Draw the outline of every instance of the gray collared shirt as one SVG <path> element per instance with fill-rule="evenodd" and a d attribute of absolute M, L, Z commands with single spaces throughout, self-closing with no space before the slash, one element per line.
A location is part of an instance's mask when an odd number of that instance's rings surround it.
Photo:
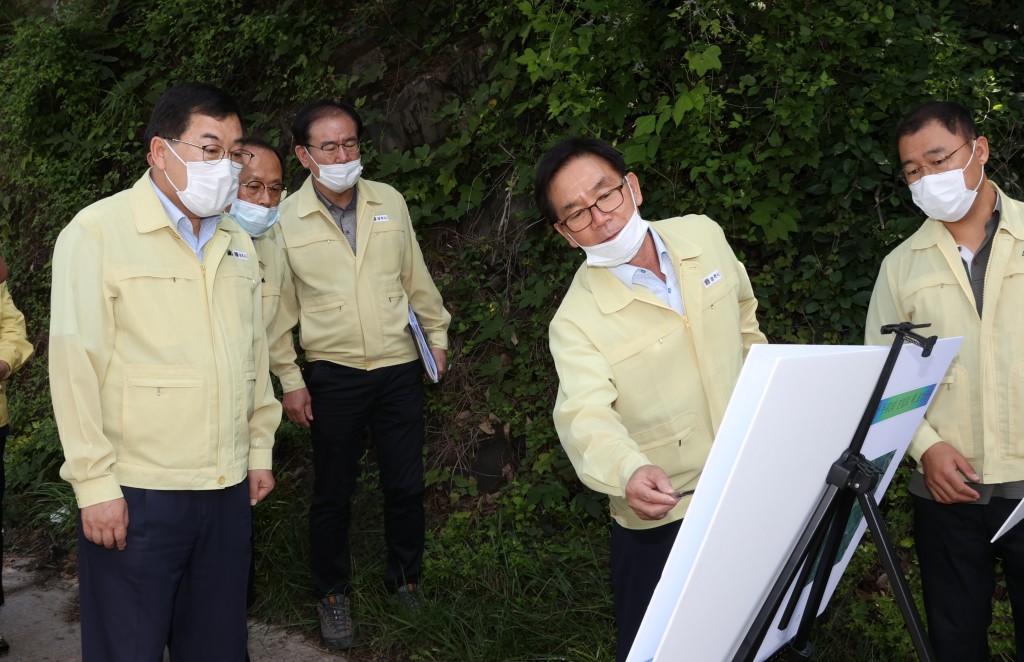
<path fill-rule="evenodd" d="M 314 190 L 318 198 L 324 205 L 328 212 L 345 236 L 354 254 L 356 251 L 356 211 L 358 192 L 358 188 L 353 186 L 353 196 L 349 204 L 344 207 L 340 207 L 330 202 L 315 185 Z"/>
<path fill-rule="evenodd" d="M 198 237 L 196 236 L 193 225 L 186 215 L 175 205 L 169 199 L 156 185 L 150 176 L 150 182 L 171 222 L 179 235 L 193 251 L 200 262 L 203 262 L 203 247 L 212 239 L 220 221 L 220 215 L 200 218 L 200 228 Z"/>
<path fill-rule="evenodd" d="M 966 247 L 957 245 L 973 292 L 979 317 L 982 315 L 985 276 L 991 251 L 991 241 L 999 224 L 1001 208 L 1000 199 L 997 192 L 996 203 L 991 217 L 986 223 L 985 230 L 986 234 L 977 252 L 972 254 Z"/>
<path fill-rule="evenodd" d="M 654 272 L 626 263 L 609 269 L 622 283 L 632 290 L 636 284 L 648 290 L 667 306 L 681 315 L 685 315 L 685 308 L 681 292 L 681 288 L 669 252 L 657 232 L 651 227 L 649 231 L 654 242 L 659 259 L 659 266 L 665 277 L 664 283 Z"/>

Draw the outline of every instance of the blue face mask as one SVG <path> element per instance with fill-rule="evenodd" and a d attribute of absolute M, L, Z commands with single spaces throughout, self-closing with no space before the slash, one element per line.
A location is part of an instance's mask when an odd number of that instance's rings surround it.
<path fill-rule="evenodd" d="M 236 197 L 231 203 L 229 214 L 251 237 L 256 238 L 266 233 L 279 219 L 279 210 L 277 206 L 268 208 L 241 200 Z"/>

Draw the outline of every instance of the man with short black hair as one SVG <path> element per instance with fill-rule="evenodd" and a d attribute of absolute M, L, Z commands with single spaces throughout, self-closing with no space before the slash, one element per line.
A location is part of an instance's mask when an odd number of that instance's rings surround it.
<path fill-rule="evenodd" d="M 241 662 L 246 656 L 247 629 L 245 595 L 251 528 L 251 508 L 273 489 L 272 448 L 281 410 L 270 385 L 257 262 L 250 236 L 220 215 L 238 186 L 238 172 L 253 156 L 243 148 L 241 114 L 232 97 L 207 84 L 185 83 L 171 87 L 157 101 L 145 134 L 150 168 L 132 188 L 85 207 L 62 231 L 55 245 L 49 350 L 51 395 L 65 457 L 60 475 L 73 486 L 80 511 L 78 553 L 83 662 L 159 661 L 168 646 L 172 662 Z"/>
<path fill-rule="evenodd" d="M 302 107 L 292 123 L 295 155 L 310 174 L 300 189 L 283 201 L 276 235 L 285 253 L 285 275 L 280 307 L 270 332 L 272 370 L 282 382 L 284 410 L 291 421 L 310 428 L 316 481 L 310 511 L 310 560 L 324 645 L 333 650 L 349 649 L 355 643 L 349 598 L 351 567 L 348 536 L 351 500 L 357 484 L 365 427 L 371 430 L 384 498 L 385 532 L 388 550 L 384 581 L 402 604 L 416 606 L 425 536 L 423 460 L 423 371 L 409 328 L 410 307 L 419 318 L 439 373 L 445 373 L 449 315 L 423 260 L 403 196 L 389 185 L 361 178 L 361 117 L 352 105 L 323 100 Z M 297 325 L 308 366 L 303 374 L 297 365 L 291 330 Z"/>
<path fill-rule="evenodd" d="M 928 217 L 919 229 L 884 258 L 871 300 L 866 323 L 867 344 L 889 345 L 892 336 L 882 336 L 880 326 L 899 322 L 930 323 L 929 333 L 942 337 L 963 336 L 964 340 L 910 446 L 909 453 L 919 464 L 908 485 L 914 501 L 914 534 L 930 636 L 937 660 L 987 662 L 990 658 L 987 633 L 990 624 L 997 562 L 1002 563 L 1013 612 L 1018 654 L 1024 653 L 1024 528 L 1016 526 L 994 543 L 989 541 L 1024 496 L 1024 336 L 1020 331 L 1024 298 L 1024 204 L 1005 195 L 984 173 L 990 155 L 988 139 L 980 135 L 969 111 L 957 102 L 942 101 L 926 103 L 909 114 L 897 127 L 896 140 L 902 174 L 917 207 Z"/>
<path fill-rule="evenodd" d="M 608 143 L 592 138 L 570 138 L 556 144 L 539 161 L 535 179 L 536 206 L 570 246 L 586 252 L 586 263 L 581 265 L 550 325 L 550 345 L 560 383 L 553 414 L 557 433 L 583 484 L 609 496 L 613 526 L 611 536 L 611 571 L 618 633 L 617 659 L 622 662 L 628 654 L 668 557 L 750 345 L 766 341 L 756 322 L 756 302 L 748 276 L 728 244 L 720 227 L 706 216 L 692 215 L 649 223 L 638 212 L 643 199 L 637 175 L 627 171 L 622 155 Z"/>

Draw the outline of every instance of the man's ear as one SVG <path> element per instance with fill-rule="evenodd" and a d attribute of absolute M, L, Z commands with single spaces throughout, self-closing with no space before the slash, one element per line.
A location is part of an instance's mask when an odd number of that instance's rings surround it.
<path fill-rule="evenodd" d="M 560 223 L 554 223 L 553 225 L 555 229 L 562 237 L 566 239 L 570 246 L 574 248 L 578 248 L 579 244 L 575 240 L 565 229 Z"/>
<path fill-rule="evenodd" d="M 976 140 L 975 155 L 975 159 L 982 165 L 986 164 L 990 155 L 990 148 L 988 140 L 985 136 L 978 136 Z"/>
<path fill-rule="evenodd" d="M 626 179 L 633 193 L 637 207 L 641 205 L 643 201 L 643 198 L 638 178 L 633 172 L 628 172 L 626 175 Z"/>
<path fill-rule="evenodd" d="M 296 145 L 294 148 L 294 152 L 300 163 L 305 169 L 310 169 L 309 155 L 304 145 Z"/>
<path fill-rule="evenodd" d="M 149 152 L 147 155 L 147 161 L 150 166 L 159 170 L 165 171 L 167 166 L 166 162 L 167 156 L 167 143 L 160 136 L 155 136 L 151 139 Z"/>

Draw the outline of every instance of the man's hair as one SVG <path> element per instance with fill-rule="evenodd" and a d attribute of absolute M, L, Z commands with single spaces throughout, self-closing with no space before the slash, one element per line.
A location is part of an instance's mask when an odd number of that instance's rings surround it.
<path fill-rule="evenodd" d="M 915 134 L 929 124 L 937 122 L 948 131 L 967 140 L 975 139 L 978 135 L 977 127 L 968 109 L 958 103 L 949 101 L 932 101 L 919 106 L 911 112 L 900 122 L 895 131 L 894 140 L 898 148 L 899 140 L 906 136 Z"/>
<path fill-rule="evenodd" d="M 266 140 L 260 137 L 246 137 L 243 142 L 242 149 L 260 148 L 271 152 L 277 159 L 279 163 L 283 177 L 285 165 L 283 154 L 278 148 L 270 143 Z"/>
<path fill-rule="evenodd" d="M 152 112 L 145 133 L 145 145 L 148 150 L 153 138 L 157 136 L 168 139 L 178 139 L 187 129 L 194 114 L 204 115 L 218 120 L 222 120 L 232 115 L 238 118 L 244 132 L 244 120 L 237 102 L 225 92 L 209 84 L 193 82 L 187 82 L 174 85 L 164 92 L 157 101 Z"/>
<path fill-rule="evenodd" d="M 351 118 L 356 126 L 356 137 L 361 139 L 363 128 L 361 117 L 355 107 L 348 103 L 328 100 L 319 100 L 303 106 L 298 112 L 292 122 L 292 134 L 296 146 L 308 144 L 310 127 L 315 122 L 321 119 L 339 114 L 344 114 Z"/>
<path fill-rule="evenodd" d="M 547 151 L 539 161 L 534 178 L 535 204 L 542 215 L 552 223 L 557 223 L 559 219 L 550 201 L 549 192 L 551 182 L 568 163 L 580 157 L 593 156 L 605 160 L 621 177 L 627 173 L 625 161 L 621 153 L 605 141 L 588 137 L 571 137 L 561 141 Z"/>

